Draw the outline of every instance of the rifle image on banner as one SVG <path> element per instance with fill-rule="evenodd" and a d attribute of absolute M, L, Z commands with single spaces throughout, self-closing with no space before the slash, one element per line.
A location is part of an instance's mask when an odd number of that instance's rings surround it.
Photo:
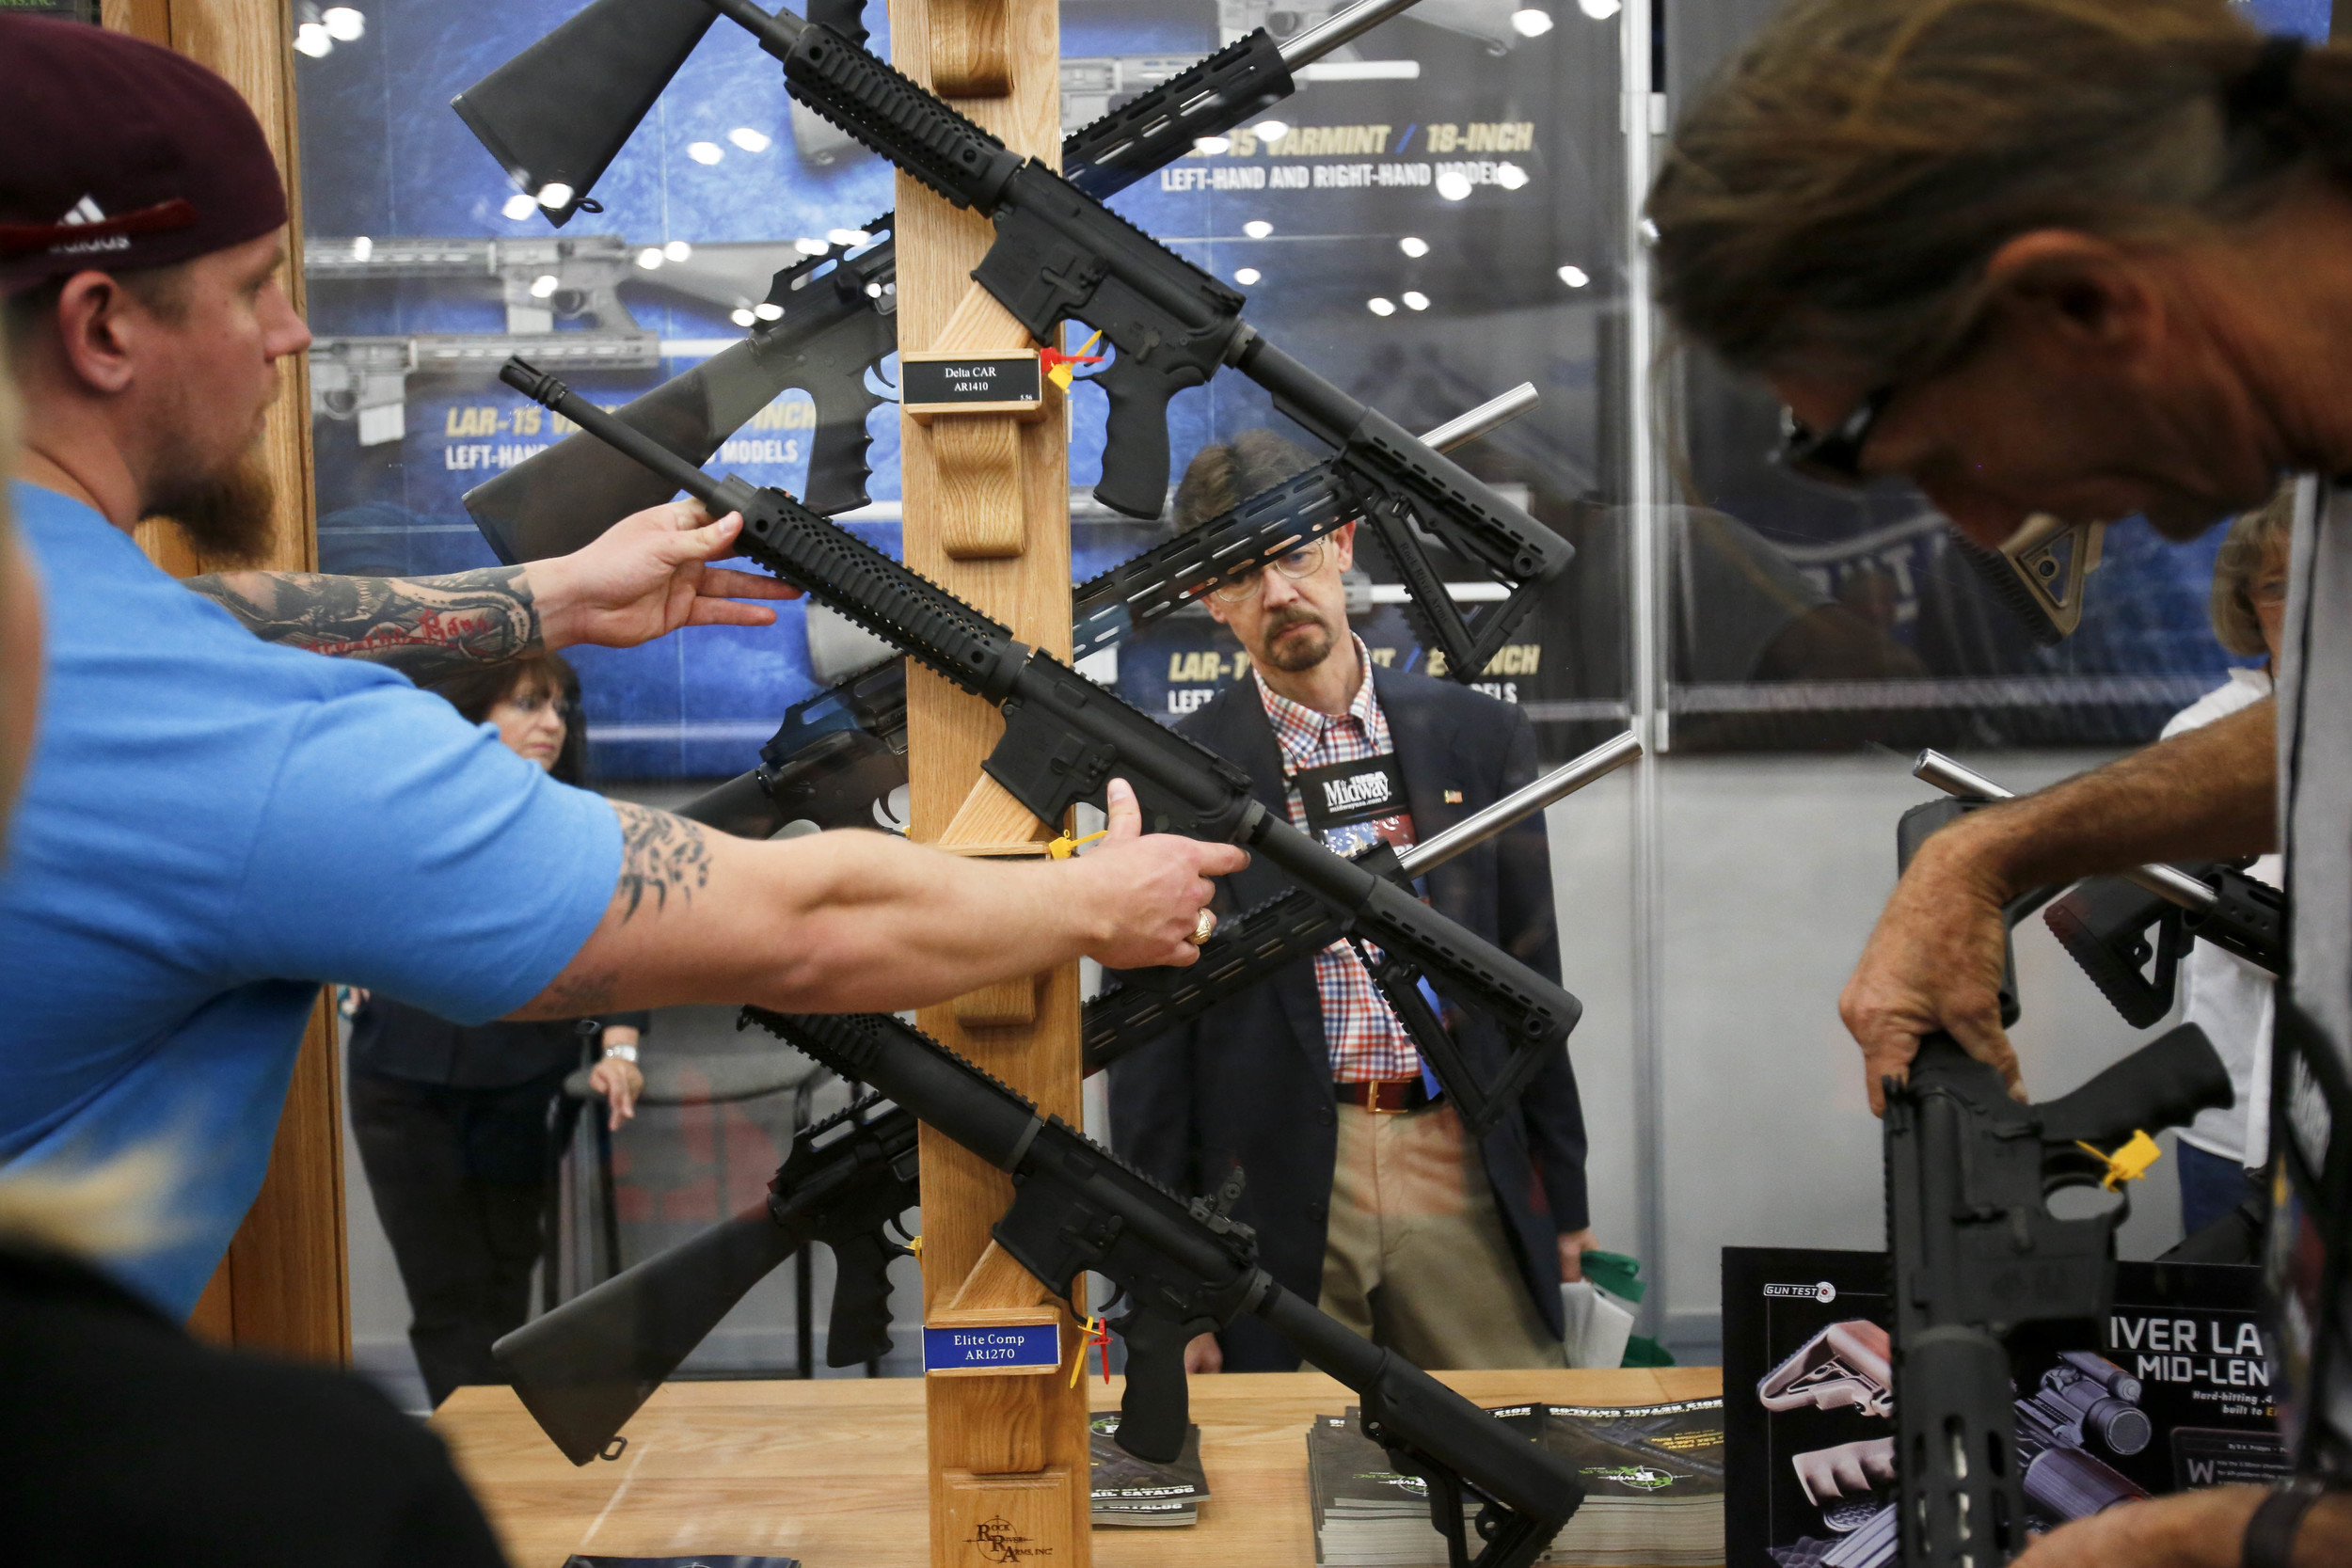
<path fill-rule="evenodd" d="M 1535 1561 L 1581 1500 L 1581 1489 L 1567 1465 L 1502 1425 L 1425 1373 L 1287 1292 L 1258 1266 L 1254 1232 L 1225 1214 L 1241 1185 L 1238 1171 L 1216 1201 L 1180 1197 L 982 1070 L 889 1015 L 787 1016 L 750 1007 L 744 1015 L 850 1080 L 868 1084 L 940 1132 L 1011 1175 L 1013 1203 L 990 1232 L 993 1242 L 1054 1294 L 1065 1297 L 1082 1271 L 1099 1271 L 1120 1290 L 1130 1309 L 1112 1323 L 1127 1341 L 1127 1381 L 1116 1439 L 1127 1451 L 1157 1464 L 1176 1459 L 1189 1418 L 1182 1353 L 1188 1339 L 1251 1312 L 1282 1336 L 1304 1359 L 1359 1393 L 1366 1435 L 1385 1447 L 1399 1470 L 1428 1481 L 1432 1522 L 1445 1538 L 1454 1568 L 1521 1568 Z"/>
<path fill-rule="evenodd" d="M 1418 628 L 1456 670 L 1481 672 L 1545 586 L 1567 567 L 1572 547 L 1492 489 L 1282 352 L 1241 319 L 1243 297 L 1112 213 L 1085 188 L 1086 167 L 1066 179 L 1037 159 L 1025 159 L 835 31 L 785 12 L 772 18 L 749 0 L 595 0 L 593 5 L 459 98 L 458 112 L 526 189 L 574 198 L 602 169 L 707 26 L 712 8 L 750 31 L 783 64 L 789 92 L 951 202 L 993 217 L 998 233 L 972 277 L 1040 341 L 1051 341 L 1066 319 L 1090 325 L 1117 353 L 1097 377 L 1109 402 L 1103 479 L 1094 494 L 1111 509 L 1146 519 L 1160 515 L 1169 479 L 1168 400 L 1230 365 L 1271 392 L 1275 408 L 1329 444 L 1360 494 L 1363 515 L 1411 594 Z M 1417 526 L 1509 588 L 1507 598 L 1473 620 L 1452 601 L 1413 531 Z M 1118 158 L 1136 167 L 1168 135 L 1168 123 L 1137 124 L 1133 104 L 1108 119 L 1136 128 Z M 1195 91 L 1216 91 L 1212 74 L 1253 39 L 1205 60 Z"/>
<path fill-rule="evenodd" d="M 1906 1082 L 1886 1078 L 1883 1154 L 1894 1324 L 1897 1507 L 1903 1568 L 1995 1568 L 2026 1546 L 2026 1462 L 2003 1337 L 2022 1323 L 2103 1317 L 2112 1303 L 2115 1233 L 2130 1210 L 2120 1183 L 2142 1174 L 2157 1152 L 2150 1133 L 2234 1100 L 2228 1073 L 2201 1028 L 2185 1024 L 2139 1049 L 2063 1098 L 2032 1106 L 2012 1101 L 1998 1070 L 1971 1057 L 1946 1033 L 1922 1036 Z M 1926 836 L 1983 798 L 1916 807 L 1902 819 L 1902 864 Z M 2057 1190 L 2080 1187 L 2117 1192 L 2122 1203 L 2103 1213 L 2061 1220 L 2047 1204 Z M 2012 988 L 2005 987 L 2000 1012 L 2006 1026 L 2019 1016 Z M 2031 893 L 2010 907 L 2010 924 L 2045 895 Z"/>
<path fill-rule="evenodd" d="M 1133 784 L 1148 828 L 1250 848 L 1346 919 L 1359 937 L 1413 964 L 1457 1001 L 1472 999 L 1496 1019 L 1512 1057 L 1497 1083 L 1446 1085 L 1463 1103 L 1507 1104 L 1579 1022 L 1582 1006 L 1572 995 L 1400 889 L 1265 811 L 1241 769 L 1173 733 L 1052 657 L 1017 641 L 1007 627 L 782 493 L 713 478 L 526 364 L 512 360 L 501 372 L 505 382 L 645 464 L 721 515 L 739 511 L 745 520 L 738 546 L 755 562 L 820 598 L 961 689 L 1000 706 L 1007 728 L 982 770 L 1041 824 L 1059 824 L 1079 800 L 1100 806 L 1114 772 Z"/>
<path fill-rule="evenodd" d="M 1084 1070 L 1090 1075 L 1166 1032 L 1341 940 L 1358 935 L 1346 921 L 1306 893 L 1294 891 L 1220 925 L 1193 966 L 1113 972 L 1104 991 L 1085 1006 L 1082 1025 Z M 1406 888 L 1416 878 L 1643 755 L 1643 747 L 1629 731 L 1604 743 L 1402 854 L 1382 843 L 1352 863 Z M 1508 1109 L 1472 1081 L 1453 1037 L 1420 994 L 1418 972 L 1408 960 L 1387 953 L 1366 966 L 1387 1001 L 1443 1083 L 1470 1085 L 1454 1105 L 1466 1125 L 1489 1126 Z"/>
<path fill-rule="evenodd" d="M 2275 975 L 2283 973 L 2287 955 L 2287 904 L 2283 892 L 2246 874 L 2243 864 L 2211 862 L 2184 866 L 2149 865 L 2131 873 L 2088 878 L 2052 904 L 2043 918 L 2055 936 L 2122 1017 L 2135 1027 L 2149 1027 L 2163 1018 L 2172 1005 L 2176 966 L 2190 940 L 2202 939 Z M 1921 752 L 1914 775 L 1952 794 L 1996 800 L 2014 798 L 2008 791 L 1937 751 Z"/>
<path fill-rule="evenodd" d="M 828 1366 L 849 1366 L 881 1356 L 890 1347 L 887 1267 L 896 1257 L 911 1255 L 884 1230 L 919 1201 L 914 1117 L 897 1108 L 866 1121 L 877 1102 L 869 1098 L 799 1132 L 763 1203 L 661 1255 L 638 1263 L 499 1339 L 492 1351 L 536 1420 L 576 1465 L 597 1456 L 622 1426 L 750 1289 L 805 1244 L 822 1242 L 835 1254 L 835 1283 L 827 1342 Z"/>
<path fill-rule="evenodd" d="M 658 368 L 662 358 L 660 337 L 640 325 L 620 295 L 621 285 L 640 286 L 724 308 L 751 304 L 748 296 L 794 247 L 789 245 L 725 243 L 662 248 L 633 245 L 617 234 L 596 234 L 561 238 L 443 238 L 306 237 L 302 270 L 309 288 L 394 279 L 430 279 L 488 286 L 504 305 L 503 333 L 436 332 L 371 337 L 322 336 L 310 347 L 312 416 L 358 422 L 358 445 L 368 448 L 405 437 L 406 380 L 413 374 L 487 373 L 512 354 L 529 354 L 563 369 L 633 370 Z M 558 320 L 578 324 L 575 329 L 558 331 Z"/>
<path fill-rule="evenodd" d="M 895 349 L 895 218 L 885 214 L 843 243 L 776 273 L 749 339 L 622 407 L 620 417 L 698 466 L 709 460 L 729 435 L 789 387 L 812 396 L 818 419 L 804 503 L 824 515 L 866 504 L 866 417 L 881 402 L 865 381 Z M 1195 138 L 1229 130 L 1291 93 L 1294 72 L 1406 8 L 1413 0 L 1360 0 L 1329 23 L 1278 47 L 1262 28 L 1064 139 L 1062 165 L 1091 194 L 1106 198 L 1191 150 Z M 660 45 L 642 62 L 604 62 L 615 98 L 588 104 L 542 136 L 535 127 L 507 152 L 495 126 L 534 103 L 541 85 L 530 53 L 459 96 L 453 106 L 524 186 L 536 196 L 549 179 L 584 194 L 645 110 L 621 118 L 639 92 L 647 105 L 716 17 L 697 2 L 659 13 L 677 30 L 638 35 Z M 493 546 L 509 564 L 571 552 L 623 517 L 669 499 L 643 470 L 585 437 L 574 436 L 470 492 L 465 499 Z M 619 139 L 578 168 L 568 162 L 589 135 L 616 127 Z M 561 227 L 577 208 L 578 194 L 545 211 Z M 809 21 L 846 28 L 812 5 Z M 656 79 L 653 67 L 675 52 L 675 61 Z M 586 11 L 567 27 L 589 28 Z M 596 35 L 618 49 L 621 35 Z M 518 158 L 541 160 L 534 174 Z"/>
<path fill-rule="evenodd" d="M 762 749 L 760 766 L 678 809 L 677 815 L 743 836 L 765 838 L 794 819 L 815 820 L 821 828 L 874 825 L 874 805 L 906 784 L 903 669 L 896 664 L 857 676 L 789 708 L 778 733 Z M 1136 626 L 1166 616 L 1228 580 L 1254 572 L 1343 524 L 1325 464 L 1089 580 L 1074 591 L 1073 662 L 1114 643 Z M 1533 385 L 1524 384 L 1423 436 L 1440 450 L 1482 436 L 1538 401 Z M 468 495 L 469 505 L 492 486 L 485 484 Z M 861 740 L 846 734 L 851 727 L 865 732 Z"/>

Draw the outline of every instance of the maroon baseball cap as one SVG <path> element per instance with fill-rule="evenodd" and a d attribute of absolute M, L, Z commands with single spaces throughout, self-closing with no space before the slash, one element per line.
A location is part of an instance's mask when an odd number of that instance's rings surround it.
<path fill-rule="evenodd" d="M 285 190 L 260 124 L 243 98 L 220 76 L 181 55 L 114 31 L 69 21 L 0 13 L 0 147 L 9 150 L 0 164 L 0 296 L 84 270 L 119 271 L 175 263 L 249 241 L 285 224 Z"/>

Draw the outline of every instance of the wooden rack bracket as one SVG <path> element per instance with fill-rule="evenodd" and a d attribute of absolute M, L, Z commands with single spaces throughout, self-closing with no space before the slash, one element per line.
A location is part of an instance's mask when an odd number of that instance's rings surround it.
<path fill-rule="evenodd" d="M 1012 74 L 1007 0 L 930 0 L 930 55 L 932 89 L 946 98 L 1001 98 L 1010 94 Z"/>
<path fill-rule="evenodd" d="M 952 1004 L 958 1022 L 968 1029 L 1027 1028 L 1037 1023 L 1040 977 L 1030 974 L 994 983 L 955 998 Z"/>
<path fill-rule="evenodd" d="M 1054 831 L 1036 817 L 992 777 L 982 771 L 934 847 L 960 854 L 996 857 L 1042 855 Z"/>
<path fill-rule="evenodd" d="M 940 542 L 951 560 L 988 560 L 1019 557 L 1025 547 L 1026 521 L 1022 500 L 1020 416 L 1005 414 L 975 414 L 936 419 L 930 425 L 944 505 Z"/>

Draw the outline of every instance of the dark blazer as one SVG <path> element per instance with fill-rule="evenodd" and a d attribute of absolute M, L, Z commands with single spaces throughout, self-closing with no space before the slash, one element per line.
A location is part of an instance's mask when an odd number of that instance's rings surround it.
<path fill-rule="evenodd" d="M 1123 1058 L 1111 1069 L 1111 1118 L 1118 1150 L 1156 1178 L 1187 1194 L 1212 1194 L 1237 1161 L 1248 1178 L 1234 1214 L 1257 1229 L 1263 1264 L 1283 1286 L 1311 1302 L 1319 1297 L 1337 1132 L 1328 1052 L 1310 958 Z M 1453 683 L 1376 668 L 1372 673 L 1406 785 L 1417 837 L 1425 840 L 1534 778 L 1537 765 L 1532 725 L 1518 709 Z M 1587 1226 L 1584 1128 L 1574 1073 L 1565 1051 L 1535 1076 L 1518 1109 L 1483 1140 L 1483 1160 L 1534 1303 L 1556 1333 L 1561 1328 L 1557 1234 Z M 1558 945 L 1547 840 L 1541 814 L 1427 874 L 1424 886 L 1436 908 L 1549 977 L 1559 976 Z M 1176 728 L 1248 770 L 1261 800 L 1277 815 L 1287 812 L 1281 755 L 1252 679 L 1232 685 Z M 1293 1370 L 1298 1359 L 1263 1323 L 1245 1315 L 1219 1336 L 1230 1370 Z M 1219 911 L 1251 908 L 1288 890 L 1287 880 L 1261 860 L 1222 882 Z M 1504 1051 L 1497 1030 L 1484 1015 L 1472 1013 L 1461 1035 L 1465 1053 L 1482 1073 L 1495 1070 Z"/>

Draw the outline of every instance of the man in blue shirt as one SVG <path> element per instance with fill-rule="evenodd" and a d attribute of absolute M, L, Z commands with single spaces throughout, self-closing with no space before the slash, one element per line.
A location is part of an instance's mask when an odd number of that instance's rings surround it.
<path fill-rule="evenodd" d="M 1239 850 L 1140 832 L 1131 795 L 1114 788 L 1111 840 L 1083 860 L 1021 866 L 963 860 L 866 832 L 755 844 L 561 785 L 389 668 L 272 644 L 149 562 L 129 533 L 141 517 L 170 515 L 215 554 L 249 553 L 270 514 L 250 458 L 284 358 L 310 341 L 278 284 L 286 206 L 258 123 L 227 84 L 176 55 L 92 28 L 0 15 L 0 142 L 18 152 L 0 203 L 0 289 L 27 412 L 25 451 L 12 499 L 45 594 L 47 694 L 0 891 L 0 1162 L 93 1161 L 160 1140 L 184 1171 L 167 1246 L 120 1264 L 119 1275 L 168 1312 L 190 1309 L 260 1183 L 303 1025 L 320 981 L 348 981 L 466 1023 L 708 1000 L 803 1010 L 895 1010 L 1090 955 L 1116 966 L 1191 961 L 1196 915 Z M 698 621 L 765 616 L 718 598 L 740 584 L 705 569 L 740 526 L 677 505 L 639 516 L 603 549 L 457 588 L 250 573 L 213 582 L 213 598 L 311 646 L 468 658 L 558 641 L 633 641 Z"/>

